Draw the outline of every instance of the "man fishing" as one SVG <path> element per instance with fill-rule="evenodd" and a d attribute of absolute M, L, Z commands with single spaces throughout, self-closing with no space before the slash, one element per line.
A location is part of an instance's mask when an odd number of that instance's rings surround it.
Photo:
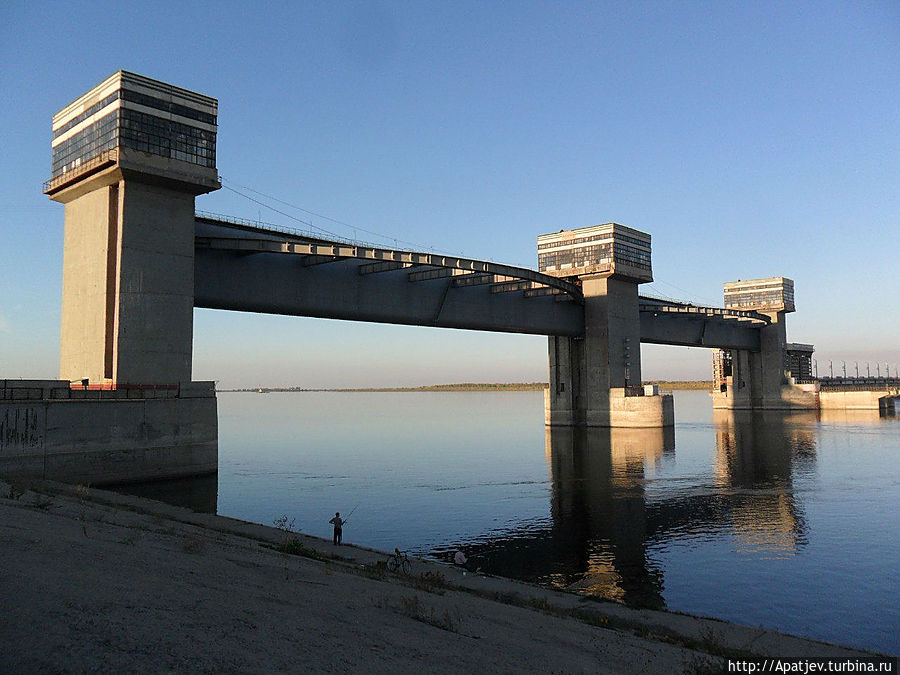
<path fill-rule="evenodd" d="M 333 533 L 333 545 L 341 545 L 342 541 L 342 526 L 348 522 L 349 518 L 358 507 L 358 504 L 348 515 L 346 519 L 341 519 L 340 512 L 336 512 L 334 517 L 328 521 L 333 525 L 334 528 Z"/>
<path fill-rule="evenodd" d="M 341 545 L 342 537 L 342 526 L 346 521 L 341 518 L 339 512 L 336 512 L 334 517 L 328 522 L 333 524 L 333 545 Z"/>

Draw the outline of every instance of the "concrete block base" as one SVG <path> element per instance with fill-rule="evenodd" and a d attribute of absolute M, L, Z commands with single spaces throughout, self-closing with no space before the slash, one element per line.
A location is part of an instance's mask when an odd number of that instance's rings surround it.
<path fill-rule="evenodd" d="M 900 393 L 896 388 L 892 390 L 883 390 L 831 391 L 821 391 L 819 395 L 820 409 L 849 410 L 875 410 L 887 414 L 894 414 L 897 409 L 897 402 L 900 398 Z"/>
<path fill-rule="evenodd" d="M 124 390 L 101 391 L 69 390 L 69 382 L 1 381 L 0 402 L 0 475 L 10 478 L 34 478 L 97 485 L 211 474 L 217 472 L 217 407 L 213 383 L 190 383 L 182 397 L 180 388 L 168 389 L 128 390 L 128 397 L 121 396 Z"/>
<path fill-rule="evenodd" d="M 651 396 L 625 396 L 625 389 L 610 389 L 609 427 L 616 428 L 653 428 L 674 426 L 674 401 L 672 394 L 666 394 Z M 608 426 L 601 424 L 591 424 L 591 415 L 588 415 L 588 426 Z"/>
<path fill-rule="evenodd" d="M 674 401 L 671 394 L 634 396 L 625 396 L 625 389 L 610 389 L 608 407 L 597 409 L 577 409 L 554 407 L 549 390 L 545 390 L 545 426 L 556 427 L 639 428 L 657 428 L 674 426 Z"/>
<path fill-rule="evenodd" d="M 724 410 L 780 410 L 784 411 L 799 410 L 815 410 L 819 408 L 819 393 L 817 384 L 793 385 L 795 384 L 782 385 L 778 394 L 774 396 L 766 396 L 758 398 L 751 397 L 747 388 L 736 391 L 730 383 L 725 391 L 715 391 L 711 392 L 713 408 Z"/>

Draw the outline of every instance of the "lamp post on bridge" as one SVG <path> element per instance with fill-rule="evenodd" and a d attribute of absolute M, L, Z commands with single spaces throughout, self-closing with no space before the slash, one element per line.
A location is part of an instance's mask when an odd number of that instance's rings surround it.
<path fill-rule="evenodd" d="M 830 359 L 829 364 L 829 370 L 830 376 L 829 374 L 830 379 L 833 379 L 834 375 L 833 374 L 833 363 Z"/>
<path fill-rule="evenodd" d="M 845 361 L 842 361 L 842 375 L 843 379 L 846 379 L 846 365 Z"/>
<path fill-rule="evenodd" d="M 866 364 L 867 379 L 868 378 L 871 376 L 870 373 L 870 366 L 868 362 Z"/>
<path fill-rule="evenodd" d="M 858 362 L 855 362 L 855 375 L 856 379 L 859 379 L 859 369 Z"/>

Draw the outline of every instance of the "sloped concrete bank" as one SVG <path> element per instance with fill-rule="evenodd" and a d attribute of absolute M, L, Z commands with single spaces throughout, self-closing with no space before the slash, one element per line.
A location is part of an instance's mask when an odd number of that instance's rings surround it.
<path fill-rule="evenodd" d="M 728 658 L 806 656 L 866 656 L 865 652 L 715 620 L 650 610 L 637 610 L 502 578 L 474 575 L 432 561 L 414 560 L 410 575 L 393 575 L 385 569 L 386 553 L 352 545 L 337 548 L 322 539 L 110 492 L 48 482 L 25 485 L 0 481 L 0 603 L 7 619 L 0 623 L 0 670 L 7 672 L 63 671 L 222 672 L 304 671 L 347 672 L 721 672 Z"/>

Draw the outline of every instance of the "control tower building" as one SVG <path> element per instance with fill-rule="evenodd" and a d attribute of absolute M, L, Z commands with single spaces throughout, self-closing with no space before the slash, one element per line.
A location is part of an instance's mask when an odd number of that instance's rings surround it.
<path fill-rule="evenodd" d="M 194 296 L 195 196 L 220 188 L 216 167 L 217 99 L 131 73 L 119 70 L 52 116 L 52 176 L 44 185 L 44 194 L 65 206 L 59 381 L 35 381 L 22 402 L 12 401 L 18 419 L 32 420 L 34 439 L 15 448 L 6 465 L 15 475 L 96 485 L 217 474 L 217 406 L 214 382 L 192 382 L 192 343 Z M 215 503 L 215 480 L 205 482 L 204 501 Z"/>
<path fill-rule="evenodd" d="M 671 395 L 660 396 L 655 389 L 642 387 L 638 284 L 653 281 L 651 262 L 651 238 L 649 234 L 615 223 L 605 224 L 541 235 L 537 241 L 539 270 L 545 274 L 569 278 L 581 286 L 584 300 L 585 332 L 583 337 L 549 336 L 550 384 L 545 405 L 545 423 L 552 426 L 625 427 L 663 427 L 674 425 L 674 409 Z"/>
<path fill-rule="evenodd" d="M 216 169 L 217 99 L 128 72 L 120 70 L 58 112 L 52 121 L 52 174 L 43 191 L 52 199 L 65 204 L 65 229 L 60 379 L 82 381 L 112 389 L 127 385 L 173 385 L 191 380 L 195 196 L 221 188 Z"/>
<path fill-rule="evenodd" d="M 769 324 L 760 329 L 760 347 L 758 352 L 743 350 L 717 350 L 713 356 L 713 375 L 714 381 L 713 408 L 762 410 L 793 409 L 810 409 L 818 406 L 815 395 L 816 387 L 812 384 L 799 384 L 808 378 L 808 365 L 801 369 L 799 351 L 803 348 L 809 349 L 802 361 L 807 365 L 812 351 L 811 345 L 788 345 L 786 330 L 786 315 L 795 311 L 794 282 L 785 276 L 727 282 L 723 285 L 724 306 L 730 309 L 753 310 L 768 317 Z M 798 363 L 792 367 L 792 358 Z"/>

